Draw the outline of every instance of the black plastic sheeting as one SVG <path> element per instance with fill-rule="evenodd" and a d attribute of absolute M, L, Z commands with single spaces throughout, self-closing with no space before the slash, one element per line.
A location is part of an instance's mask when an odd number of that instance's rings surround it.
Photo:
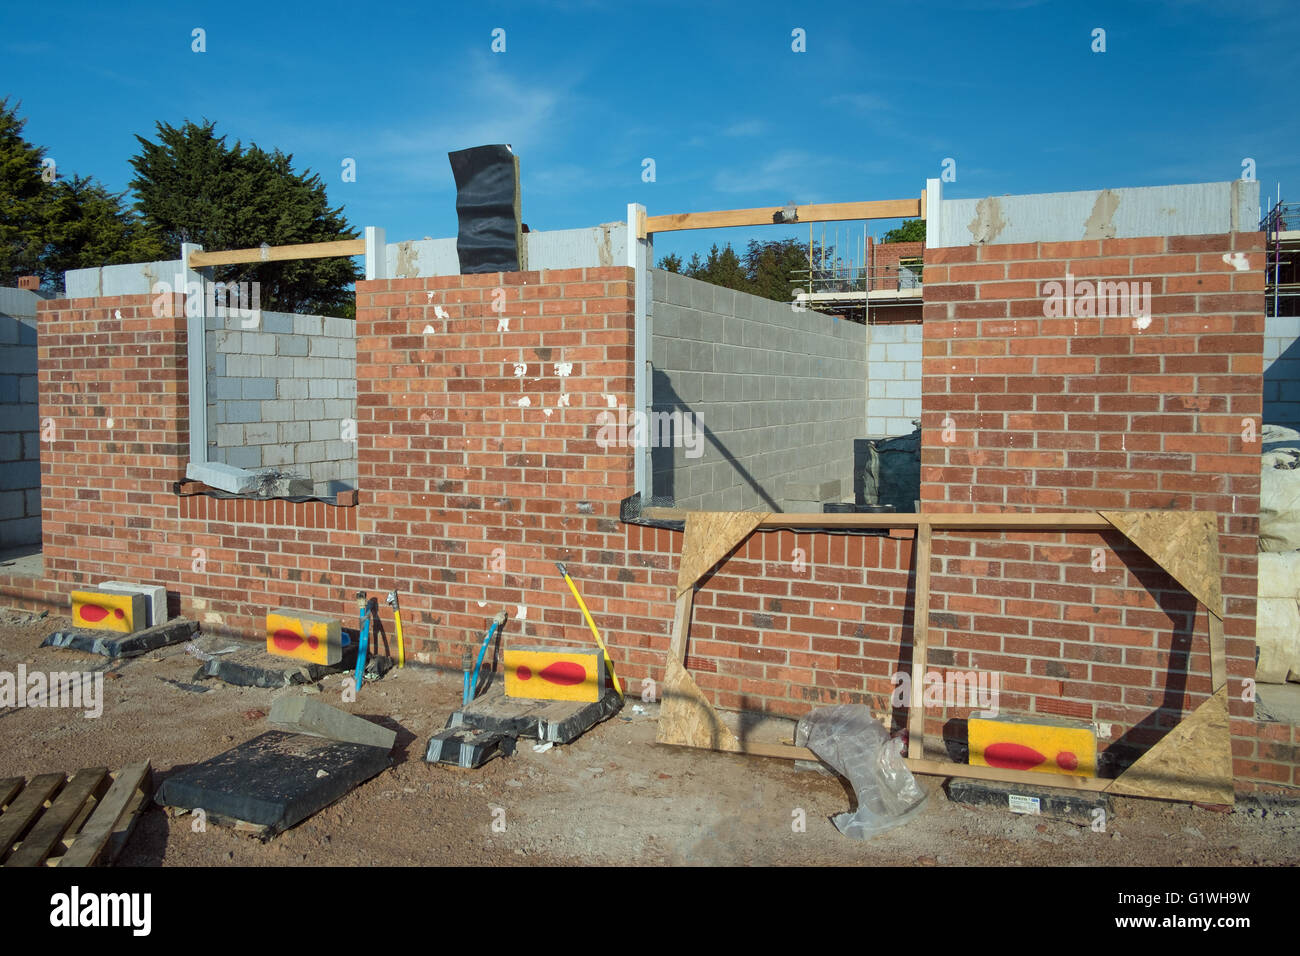
<path fill-rule="evenodd" d="M 457 250 L 462 274 L 521 271 L 520 255 L 521 229 L 519 207 L 517 158 L 508 145 L 489 145 L 448 153 L 457 189 L 456 207 L 459 223 Z"/>

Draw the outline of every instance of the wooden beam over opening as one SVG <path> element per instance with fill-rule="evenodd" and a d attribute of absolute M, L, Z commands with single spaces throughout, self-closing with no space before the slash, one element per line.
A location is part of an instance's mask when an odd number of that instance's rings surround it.
<path fill-rule="evenodd" d="M 365 254 L 365 239 L 356 239 L 230 250 L 218 252 L 196 252 L 190 254 L 188 267 L 195 269 L 203 267 L 299 259 L 360 256 Z"/>
<path fill-rule="evenodd" d="M 646 217 L 640 238 L 658 232 L 759 225 L 903 218 L 918 218 L 921 213 L 921 200 L 917 199 L 886 200 L 831 204 L 815 204 L 794 207 L 795 219 L 786 219 L 786 208 L 781 206 L 652 216 Z"/>

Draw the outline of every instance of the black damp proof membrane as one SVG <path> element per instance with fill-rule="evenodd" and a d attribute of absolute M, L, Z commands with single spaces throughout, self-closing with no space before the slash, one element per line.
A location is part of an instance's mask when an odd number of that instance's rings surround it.
<path fill-rule="evenodd" d="M 155 801 L 161 805 L 189 809 L 202 808 L 206 813 L 268 827 L 273 833 L 286 830 L 336 801 L 356 787 L 391 766 L 390 751 L 377 747 L 273 730 L 196 765 L 168 776 L 159 788 Z"/>
<path fill-rule="evenodd" d="M 520 270 L 519 253 L 520 231 L 517 168 L 517 159 L 508 145 L 488 145 L 448 153 L 457 189 L 456 207 L 459 224 L 457 247 L 461 274 L 476 274 L 496 272 L 515 272 Z"/>

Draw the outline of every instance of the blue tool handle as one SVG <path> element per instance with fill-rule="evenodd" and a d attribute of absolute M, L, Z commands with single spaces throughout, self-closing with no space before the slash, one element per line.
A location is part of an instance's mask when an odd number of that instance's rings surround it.
<path fill-rule="evenodd" d="M 370 616 L 367 612 L 362 618 L 356 667 L 354 679 L 354 690 L 359 693 L 363 682 L 364 670 L 367 659 Z"/>
<path fill-rule="evenodd" d="M 471 685 L 471 700 L 477 693 L 481 665 L 484 658 L 486 650 L 489 645 L 494 634 L 503 622 L 504 613 L 495 617 L 481 646 L 473 674 Z"/>

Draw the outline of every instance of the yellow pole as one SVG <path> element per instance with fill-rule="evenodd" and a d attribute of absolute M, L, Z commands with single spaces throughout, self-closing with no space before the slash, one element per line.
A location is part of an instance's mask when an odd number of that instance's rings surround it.
<path fill-rule="evenodd" d="M 402 628 L 400 616 L 400 612 L 395 608 L 395 617 L 398 647 L 398 668 L 404 668 L 404 644 Z"/>
<path fill-rule="evenodd" d="M 577 602 L 602 652 L 616 690 L 621 698 L 624 697 L 620 683 L 615 672 L 612 660 L 586 605 L 569 575 L 563 563 L 556 563 Z"/>
<path fill-rule="evenodd" d="M 396 633 L 398 648 L 398 665 L 399 669 L 404 667 L 404 642 L 399 608 L 397 590 L 392 590 L 387 597 L 387 603 L 394 609 Z"/>

